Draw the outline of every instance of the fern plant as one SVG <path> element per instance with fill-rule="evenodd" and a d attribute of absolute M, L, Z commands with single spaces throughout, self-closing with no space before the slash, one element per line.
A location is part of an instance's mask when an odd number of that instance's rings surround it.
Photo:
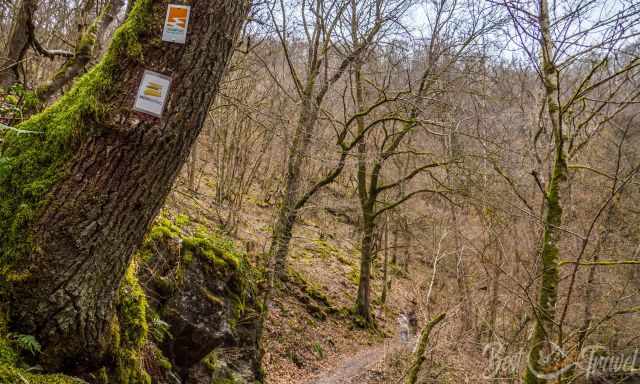
<path fill-rule="evenodd" d="M 166 322 L 161 319 L 156 313 L 151 313 L 151 325 L 149 330 L 154 340 L 160 343 L 164 341 L 166 337 L 170 339 L 172 338 L 170 331 L 170 325 Z"/>
<path fill-rule="evenodd" d="M 41 352 L 41 346 L 34 336 L 30 335 L 18 334 L 9 334 L 9 339 L 12 340 L 17 349 L 23 352 L 28 352 L 34 356 Z"/>

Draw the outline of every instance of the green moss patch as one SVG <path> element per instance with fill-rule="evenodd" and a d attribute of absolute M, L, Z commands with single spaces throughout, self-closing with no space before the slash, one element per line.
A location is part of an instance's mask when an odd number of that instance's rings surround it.
<path fill-rule="evenodd" d="M 17 384 L 21 383 L 38 384 L 78 384 L 87 383 L 79 379 L 59 374 L 42 375 L 30 373 L 22 369 L 19 369 L 14 366 L 5 364 L 0 364 L 0 384 Z"/>
<path fill-rule="evenodd" d="M 120 328 L 119 343 L 115 350 L 116 363 L 115 376 L 117 384 L 151 384 L 151 379 L 145 370 L 142 361 L 142 350 L 147 340 L 148 331 L 147 314 L 147 304 L 146 297 L 136 277 L 136 265 L 135 261 L 130 266 L 126 274 L 119 293 L 119 299 L 117 309 L 119 330 Z"/>
<path fill-rule="evenodd" d="M 245 380 L 228 368 L 227 364 L 223 361 L 219 359 L 218 352 L 214 350 L 205 357 L 202 362 L 209 371 L 211 375 L 211 384 L 246 384 Z"/>
<path fill-rule="evenodd" d="M 337 314 L 338 310 L 334 307 L 329 299 L 322 290 L 322 288 L 306 279 L 298 272 L 290 268 L 288 271 L 289 280 L 288 278 L 289 284 L 293 285 L 297 287 L 293 292 L 301 303 L 303 303 L 308 313 L 317 319 L 321 320 L 325 320 L 328 314 L 326 313 Z"/>
<path fill-rule="evenodd" d="M 248 269 L 245 255 L 237 250 L 233 241 L 220 233 L 211 230 L 201 225 L 193 225 L 193 220 L 187 216 L 182 214 L 173 217 L 167 212 L 162 212 L 155 222 L 147 237 L 144 247 L 139 251 L 144 253 L 146 248 L 154 248 L 154 242 L 163 241 L 172 246 L 180 255 L 184 263 L 189 264 L 194 256 L 199 257 L 209 262 L 215 268 L 237 272 L 242 272 Z"/>

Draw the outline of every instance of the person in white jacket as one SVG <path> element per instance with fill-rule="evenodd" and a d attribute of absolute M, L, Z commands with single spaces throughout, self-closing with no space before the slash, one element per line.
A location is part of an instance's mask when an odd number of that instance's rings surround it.
<path fill-rule="evenodd" d="M 407 343 L 409 340 L 409 322 L 407 317 L 403 312 L 398 318 L 399 329 L 400 337 L 400 341 L 403 343 Z"/>

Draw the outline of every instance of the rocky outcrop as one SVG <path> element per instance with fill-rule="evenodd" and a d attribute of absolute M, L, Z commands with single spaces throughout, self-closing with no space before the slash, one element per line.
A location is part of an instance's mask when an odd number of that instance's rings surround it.
<path fill-rule="evenodd" d="M 152 372 L 154 382 L 172 384 L 178 382 L 194 384 L 243 383 L 254 383 L 261 378 L 257 332 L 259 316 L 255 285 L 257 273 L 247 262 L 242 254 L 236 252 L 231 242 L 202 228 L 194 228 L 186 217 L 182 216 L 172 220 L 162 216 L 150 233 L 144 247 L 139 253 L 140 266 L 138 272 L 139 281 L 146 294 L 150 316 L 151 342 L 169 364 L 165 364 L 169 369 L 157 369 Z"/>

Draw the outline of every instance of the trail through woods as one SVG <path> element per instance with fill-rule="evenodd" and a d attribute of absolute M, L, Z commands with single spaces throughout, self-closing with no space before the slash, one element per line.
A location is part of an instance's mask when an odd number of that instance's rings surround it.
<path fill-rule="evenodd" d="M 361 376 L 365 374 L 376 366 L 384 363 L 386 357 L 403 348 L 411 348 L 415 342 L 415 339 L 408 344 L 403 344 L 397 339 L 385 340 L 385 342 L 362 350 L 356 354 L 345 358 L 331 370 L 322 373 L 318 376 L 308 381 L 306 384 L 350 384 L 361 383 Z"/>

